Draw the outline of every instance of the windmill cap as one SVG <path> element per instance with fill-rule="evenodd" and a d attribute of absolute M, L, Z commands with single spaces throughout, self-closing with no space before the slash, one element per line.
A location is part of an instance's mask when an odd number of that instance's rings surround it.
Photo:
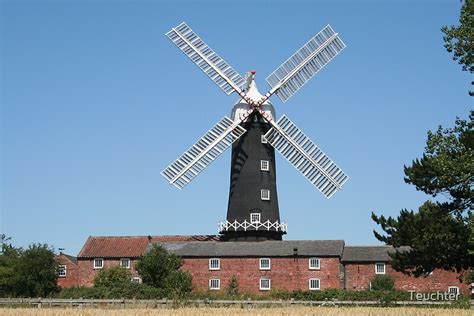
<path fill-rule="evenodd" d="M 256 73 L 257 72 L 253 69 L 252 68 L 251 72 L 254 76 Z"/>

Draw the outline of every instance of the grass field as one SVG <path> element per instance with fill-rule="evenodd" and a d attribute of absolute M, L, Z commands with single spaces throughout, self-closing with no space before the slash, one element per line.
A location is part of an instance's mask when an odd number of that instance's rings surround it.
<path fill-rule="evenodd" d="M 183 316 L 192 315 L 234 316 L 243 315 L 263 315 L 267 316 L 274 315 L 296 315 L 301 316 L 306 315 L 349 316 L 353 315 L 360 316 L 406 316 L 411 315 L 422 316 L 426 315 L 435 316 L 474 316 L 474 311 L 470 310 L 440 309 L 416 308 L 387 308 L 365 307 L 342 307 L 338 308 L 330 307 L 289 307 L 285 308 L 256 308 L 252 309 L 232 308 L 190 308 L 168 309 L 93 309 L 44 308 L 42 309 L 10 308 L 6 308 L 0 309 L 0 315 L 13 316 L 19 315 L 31 316 L 35 315 L 42 316 L 50 315 L 61 316 L 71 315 L 76 316 L 97 316 L 102 315 L 107 316 L 144 315 L 148 316 L 163 315 Z"/>

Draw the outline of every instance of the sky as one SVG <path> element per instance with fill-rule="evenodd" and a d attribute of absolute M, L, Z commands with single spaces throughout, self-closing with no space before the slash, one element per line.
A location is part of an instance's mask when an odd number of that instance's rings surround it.
<path fill-rule="evenodd" d="M 470 78 L 444 49 L 440 27 L 458 23 L 460 2 L 454 1 L 141 1 L 2 1 L 1 6 L 1 85 L 1 206 L 0 231 L 13 239 L 13 244 L 25 247 L 32 243 L 46 243 L 73 255 L 77 255 L 88 236 L 216 234 L 218 222 L 226 217 L 230 172 L 230 149 L 181 191 L 168 184 L 160 173 L 221 118 L 229 115 L 237 95 L 227 96 L 163 35 L 184 20 L 211 47 L 241 74 L 256 69 L 256 82 L 262 95 L 269 87 L 263 79 L 327 24 L 331 25 L 347 45 L 346 49 L 289 100 L 284 104 L 275 96 L 271 99 L 278 116 L 285 114 L 351 177 L 343 188 L 328 200 L 277 152 L 277 184 L 281 219 L 288 222 L 287 240 L 312 239 L 344 239 L 348 245 L 379 245 L 372 232 L 376 227 L 370 217 L 371 212 L 395 216 L 404 208 L 416 210 L 429 197 L 404 182 L 403 166 L 423 154 L 427 130 L 452 126 L 457 115 L 466 118 L 473 103 L 468 94 Z"/>

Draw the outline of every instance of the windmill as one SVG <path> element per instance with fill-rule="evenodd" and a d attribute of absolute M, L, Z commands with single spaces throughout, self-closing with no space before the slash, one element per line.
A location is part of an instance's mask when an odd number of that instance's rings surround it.
<path fill-rule="evenodd" d="M 161 172 L 169 183 L 180 189 L 189 183 L 224 151 L 232 145 L 231 173 L 229 199 L 226 221 L 219 223 L 219 231 L 225 240 L 280 240 L 287 231 L 287 224 L 280 221 L 276 185 L 275 149 L 281 154 L 315 186 L 325 197 L 330 198 L 349 178 L 335 163 L 290 120 L 284 115 L 276 120 L 275 111 L 268 99 L 275 93 L 284 103 L 339 53 L 346 47 L 335 31 L 328 25 L 313 37 L 272 73 L 266 79 L 271 89 L 264 95 L 260 94 L 255 83 L 255 71 L 248 72 L 245 79 L 207 45 L 185 22 L 165 33 L 167 37 L 186 55 L 217 85 L 228 95 L 235 91 L 240 98 L 233 108 L 231 118 L 224 117 L 182 155 Z"/>

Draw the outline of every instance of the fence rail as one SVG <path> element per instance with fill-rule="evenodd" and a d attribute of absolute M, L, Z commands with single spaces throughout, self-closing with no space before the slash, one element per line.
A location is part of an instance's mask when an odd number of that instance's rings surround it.
<path fill-rule="evenodd" d="M 35 306 L 39 308 L 46 307 L 75 307 L 82 308 L 86 307 L 113 306 L 121 308 L 131 308 L 141 306 L 153 307 L 157 308 L 161 307 L 164 308 L 178 304 L 183 304 L 198 306 L 246 306 L 251 307 L 274 306 L 272 307 L 283 306 L 299 305 L 308 306 L 377 306 L 383 303 L 379 301 L 343 301 L 335 300 L 313 301 L 289 300 L 207 300 L 190 300 L 178 301 L 165 299 L 149 300 L 121 299 L 70 299 L 48 298 L 0 298 L 0 306 Z M 457 301 L 394 301 L 389 303 L 398 306 L 449 306 Z M 471 309 L 474 309 L 474 300 L 470 300 Z"/>

